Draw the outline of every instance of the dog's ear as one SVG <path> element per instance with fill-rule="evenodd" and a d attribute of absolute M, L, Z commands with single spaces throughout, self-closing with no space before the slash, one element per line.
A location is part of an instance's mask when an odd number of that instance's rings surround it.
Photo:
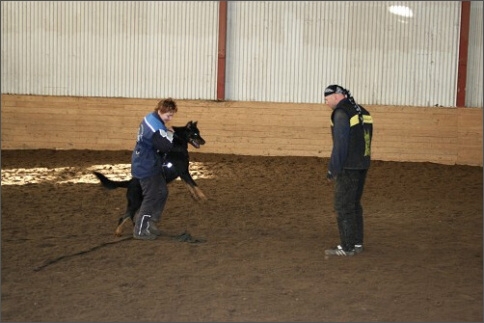
<path fill-rule="evenodd" d="M 198 121 L 194 121 L 193 124 L 196 128 Z"/>
<path fill-rule="evenodd" d="M 186 126 L 189 128 L 192 126 L 193 122 L 191 121 L 189 121 Z"/>

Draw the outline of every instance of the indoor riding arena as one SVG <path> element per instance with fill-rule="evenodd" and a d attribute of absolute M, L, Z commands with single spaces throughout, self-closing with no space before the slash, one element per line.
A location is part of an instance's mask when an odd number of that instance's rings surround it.
<path fill-rule="evenodd" d="M 436 76 L 453 76 L 456 82 L 440 81 L 439 87 L 455 91 L 434 91 L 432 97 L 408 84 L 398 84 L 406 94 L 392 92 L 384 75 L 375 82 L 355 67 L 354 78 L 331 73 L 315 55 L 301 56 L 287 51 L 292 65 L 299 59 L 320 68 L 323 74 L 291 84 L 267 75 L 272 85 L 261 92 L 254 89 L 265 73 L 252 74 L 251 66 L 262 59 L 250 46 L 261 39 L 276 44 L 319 42 L 313 51 L 336 40 L 321 38 L 312 29 L 335 28 L 323 18 L 329 12 L 374 22 L 374 11 L 385 15 L 386 33 L 399 35 L 402 22 L 392 22 L 386 8 L 394 2 L 306 2 L 303 6 L 291 1 L 275 2 L 155 2 L 24 2 L 2 2 L 1 186 L 1 322 L 464 322 L 483 322 L 483 255 L 482 70 L 478 92 L 469 84 L 465 95 L 454 87 L 472 83 L 472 54 L 482 59 L 482 44 L 472 40 L 482 36 L 482 1 L 470 6 L 469 2 L 401 2 L 431 20 L 456 19 L 444 32 L 456 34 L 454 50 L 448 48 L 455 70 L 433 53 L 441 44 L 437 35 L 426 54 L 445 70 L 422 77 L 412 74 L 421 85 Z M 189 145 L 190 173 L 207 199 L 196 202 L 180 178 L 170 183 L 167 203 L 158 226 L 163 234 L 153 241 L 134 240 L 132 223 L 126 223 L 120 237 L 114 232 L 127 207 L 126 188 L 105 189 L 92 172 L 99 172 L 116 181 L 131 179 L 131 155 L 140 121 L 164 97 L 174 97 L 179 107 L 170 126 L 181 126 L 195 120 L 206 143 L 197 149 Z M 334 207 L 334 184 L 325 179 L 332 150 L 331 109 L 324 104 L 323 89 L 330 83 L 346 83 L 357 101 L 371 113 L 374 123 L 372 158 L 362 199 L 365 223 L 365 251 L 350 257 L 327 257 L 324 251 L 340 242 Z M 171 17 L 168 43 L 156 50 L 174 52 L 164 74 L 143 69 L 141 49 L 152 50 L 150 42 L 137 38 L 135 48 L 114 36 L 136 34 L 152 37 L 153 19 L 162 14 Z M 276 23 L 288 33 L 303 24 L 305 38 L 278 38 L 276 31 L 259 34 Z M 467 20 L 467 75 L 462 79 L 460 54 L 462 28 Z M 121 64 L 131 59 L 113 54 L 124 46 L 131 48 L 133 77 L 122 74 Z M 198 57 L 214 57 L 210 77 L 206 76 Z M 348 61 L 337 61 L 337 47 L 323 52 L 334 57 L 333 66 L 345 67 Z M 404 32 L 411 35 L 430 32 L 433 28 L 421 26 Z M 420 54 L 402 50 L 400 55 L 409 59 L 428 59 Z M 125 22 L 144 15 L 133 32 Z M 283 66 L 289 61 L 275 54 L 272 65 Z M 21 20 L 7 18 L 27 16 L 33 24 L 23 28 Z M 64 54 L 55 46 L 79 50 L 79 54 Z M 202 33 L 212 47 L 192 40 Z M 194 77 L 182 61 L 190 61 L 199 78 Z M 379 59 L 369 60 L 367 70 L 378 67 Z M 314 88 L 316 92 L 300 99 L 297 94 Z M 346 40 L 348 49 L 361 50 L 357 43 Z M 27 41 L 34 34 L 45 41 Z M 147 74 L 158 83 L 138 77 Z M 114 58 L 102 60 L 105 51 Z M 123 21 L 108 13 L 116 11 Z M 78 68 L 57 69 L 72 64 Z M 225 75 L 216 74 L 225 65 Z M 375 91 L 377 84 L 387 90 Z M 408 27 L 419 23 L 409 20 Z"/>

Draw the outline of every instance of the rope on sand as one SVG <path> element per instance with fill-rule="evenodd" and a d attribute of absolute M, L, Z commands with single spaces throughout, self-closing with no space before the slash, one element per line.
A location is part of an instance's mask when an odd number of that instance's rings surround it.
<path fill-rule="evenodd" d="M 134 239 L 132 236 L 123 238 L 112 241 L 102 243 L 98 245 L 85 250 L 80 251 L 69 255 L 64 255 L 51 260 L 48 260 L 41 265 L 32 269 L 36 272 L 41 270 L 49 266 L 58 262 L 63 259 L 65 259 L 84 254 L 94 251 L 108 245 Z M 202 243 L 207 241 L 204 239 L 196 239 L 192 237 L 190 233 L 185 232 L 181 234 L 174 236 L 169 235 L 169 237 L 175 240 L 180 242 L 197 243 Z"/>
<path fill-rule="evenodd" d="M 203 243 L 207 241 L 204 239 L 196 239 L 191 236 L 191 234 L 185 231 L 185 232 L 177 236 L 173 237 L 175 239 L 178 241 L 182 242 L 195 243 Z"/>
<path fill-rule="evenodd" d="M 107 242 L 101 244 L 85 250 L 81 251 L 68 255 L 64 255 L 51 260 L 46 261 L 44 264 L 34 268 L 34 271 L 39 271 L 50 265 L 54 264 L 63 259 L 64 259 L 84 254 L 101 248 L 107 245 L 129 240 L 134 238 L 131 236 L 113 241 Z"/>

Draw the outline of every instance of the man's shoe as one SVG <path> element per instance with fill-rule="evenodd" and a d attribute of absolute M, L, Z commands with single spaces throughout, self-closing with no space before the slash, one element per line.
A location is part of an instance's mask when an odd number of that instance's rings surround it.
<path fill-rule="evenodd" d="M 325 250 L 325 254 L 327 255 L 342 256 L 352 256 L 355 254 L 355 250 L 353 249 L 349 251 L 345 251 L 341 246 L 342 245 L 339 245 L 335 247 L 330 249 Z"/>
<path fill-rule="evenodd" d="M 359 254 L 359 253 L 363 252 L 363 245 L 361 244 L 356 244 L 355 247 L 355 254 Z"/>

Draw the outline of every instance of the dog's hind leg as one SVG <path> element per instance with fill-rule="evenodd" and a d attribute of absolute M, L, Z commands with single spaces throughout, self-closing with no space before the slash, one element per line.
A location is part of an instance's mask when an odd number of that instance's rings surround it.
<path fill-rule="evenodd" d="M 194 189 L 196 195 L 198 196 L 199 200 L 203 201 L 207 200 L 207 198 L 200 188 L 197 186 L 196 186 L 192 189 Z"/>
<path fill-rule="evenodd" d="M 118 236 L 122 236 L 123 230 L 124 225 L 126 222 L 131 220 L 129 216 L 130 215 L 126 216 L 121 218 L 120 219 L 119 223 L 115 231 L 115 235 Z"/>
<path fill-rule="evenodd" d="M 126 196 L 128 202 L 126 211 L 124 215 L 119 219 L 117 229 L 116 227 L 115 234 L 117 236 L 122 236 L 123 228 L 126 222 L 131 221 L 134 226 L 135 216 L 141 205 L 143 197 L 142 196 L 142 190 L 138 180 L 133 179 L 128 187 L 127 191 Z"/>
<path fill-rule="evenodd" d="M 193 199 L 197 201 L 203 201 L 208 199 L 198 186 L 193 186 L 188 183 L 185 183 Z"/>
<path fill-rule="evenodd" d="M 134 226 L 135 216 L 141 204 L 137 203 L 132 203 L 131 200 L 128 204 L 127 210 L 123 216 L 119 218 L 118 225 L 115 231 L 115 235 L 117 236 L 121 236 L 123 232 L 123 228 L 127 221 L 130 221 Z"/>

